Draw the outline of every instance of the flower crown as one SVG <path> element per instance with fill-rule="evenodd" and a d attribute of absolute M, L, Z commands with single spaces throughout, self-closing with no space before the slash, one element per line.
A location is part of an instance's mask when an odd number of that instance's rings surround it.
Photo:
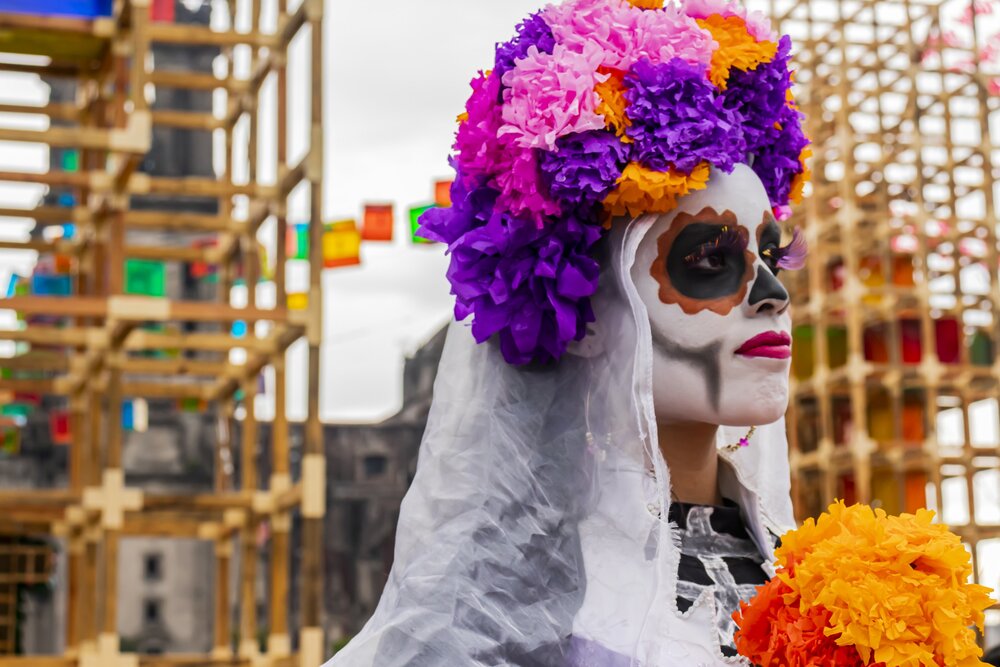
<path fill-rule="evenodd" d="M 496 335 L 505 359 L 514 365 L 558 360 L 572 341 L 581 341 L 594 317 L 590 301 L 598 286 L 599 266 L 592 252 L 614 217 L 666 212 L 675 208 L 679 197 L 707 186 L 711 166 L 730 173 L 738 163 L 748 163 L 762 180 L 778 218 L 787 218 L 789 202 L 798 202 L 809 173 L 805 165 L 809 143 L 801 128 L 802 117 L 791 96 L 790 37 L 775 38 L 766 19 L 727 0 L 688 0 L 679 6 L 659 0 L 569 0 L 534 13 L 519 25 L 514 39 L 497 46 L 494 68 L 475 77 L 465 113 L 460 116 L 452 163 L 456 171 L 450 208 L 432 209 L 421 218 L 421 236 L 448 244 L 451 260 L 448 276 L 456 299 L 455 316 L 460 321 L 473 314 L 472 333 L 480 344 Z"/>

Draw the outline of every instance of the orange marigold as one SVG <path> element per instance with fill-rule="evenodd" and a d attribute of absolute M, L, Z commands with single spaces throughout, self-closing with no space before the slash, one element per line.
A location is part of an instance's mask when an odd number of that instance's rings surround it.
<path fill-rule="evenodd" d="M 664 4 L 664 0 L 627 0 L 630 4 L 641 9 L 662 9 Z"/>
<path fill-rule="evenodd" d="M 761 64 L 772 61 L 777 53 L 777 43 L 769 41 L 758 42 L 750 33 L 745 20 L 737 16 L 725 17 L 715 14 L 703 19 L 698 19 L 698 24 L 704 29 L 710 32 L 718 45 L 712 56 L 710 75 L 711 80 L 721 91 L 726 89 L 731 70 L 735 67 L 743 71 L 749 71 Z"/>
<path fill-rule="evenodd" d="M 799 608 L 799 616 L 822 620 L 824 635 L 834 639 L 838 647 L 853 647 L 865 667 L 876 664 L 892 667 L 985 667 L 972 626 L 983 627 L 985 609 L 992 605 L 988 588 L 967 583 L 972 573 L 970 557 L 959 538 L 942 525 L 933 523 L 934 513 L 927 510 L 895 517 L 863 505 L 848 506 L 838 501 L 818 521 L 808 520 L 800 529 L 787 534 L 776 552 L 780 569 L 774 587 L 781 591 L 780 605 L 773 592 L 756 598 L 740 612 L 742 644 L 750 650 L 761 643 L 754 619 L 764 618 L 783 630 L 794 648 L 806 635 L 790 629 L 795 613 L 774 611 L 774 605 Z"/>
<path fill-rule="evenodd" d="M 595 111 L 605 117 L 606 127 L 615 131 L 616 135 L 622 139 L 624 143 L 632 143 L 632 139 L 626 136 L 626 130 L 632 124 L 626 113 L 628 102 L 624 95 L 625 90 L 623 73 L 617 70 L 602 70 L 602 73 L 610 74 L 606 81 L 597 84 L 595 91 L 602 100 Z"/>
<path fill-rule="evenodd" d="M 802 172 L 795 176 L 793 180 L 790 195 L 790 201 L 795 204 L 800 204 L 803 199 L 804 188 L 807 183 L 811 181 L 812 173 L 808 166 L 807 161 L 813 154 L 812 149 L 807 146 L 802 151 L 798 160 L 802 166 Z"/>
<path fill-rule="evenodd" d="M 605 210 L 612 216 L 628 215 L 635 217 L 648 213 L 665 213 L 677 207 L 677 199 L 692 191 L 704 189 L 707 185 L 710 172 L 709 163 L 703 163 L 696 167 L 690 175 L 673 170 L 662 172 L 651 170 L 634 162 L 627 165 L 615 188 L 604 200 Z"/>

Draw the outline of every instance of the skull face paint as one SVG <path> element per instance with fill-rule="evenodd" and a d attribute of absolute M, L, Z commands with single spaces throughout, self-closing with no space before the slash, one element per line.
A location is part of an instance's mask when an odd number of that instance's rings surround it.
<path fill-rule="evenodd" d="M 664 304 L 679 304 L 686 314 L 693 315 L 706 309 L 724 316 L 742 302 L 754 272 L 754 255 L 749 252 L 749 230 L 737 223 L 735 214 L 727 210 L 721 213 L 708 206 L 696 215 L 685 213 L 677 215 L 667 232 L 661 235 L 657 241 L 658 255 L 649 272 L 660 285 L 659 298 Z"/>
<path fill-rule="evenodd" d="M 782 417 L 787 407 L 791 324 L 788 293 L 776 278 L 781 231 L 773 217 L 769 201 L 759 177 L 746 165 L 738 165 L 731 175 L 713 169 L 707 189 L 684 196 L 676 210 L 658 217 L 644 233 L 632 270 L 632 278 L 649 316 L 653 341 L 653 390 L 657 419 L 668 422 L 694 421 L 731 426 L 769 425 Z"/>

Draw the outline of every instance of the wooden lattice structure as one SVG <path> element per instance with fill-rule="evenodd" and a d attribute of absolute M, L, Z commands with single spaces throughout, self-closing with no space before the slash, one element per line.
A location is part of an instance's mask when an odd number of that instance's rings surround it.
<path fill-rule="evenodd" d="M 47 130 L 0 129 L 0 140 L 40 143 L 79 151 L 77 168 L 39 173 L 0 172 L 0 181 L 41 184 L 72 195 L 70 205 L 46 205 L 32 210 L 1 209 L 0 215 L 35 219 L 39 226 L 75 223 L 73 238 L 0 243 L 0 247 L 32 249 L 68 268 L 71 295 L 20 295 L 0 300 L 0 309 L 15 310 L 27 325 L 16 331 L 0 331 L 0 339 L 18 342 L 21 355 L 1 361 L 0 393 L 64 397 L 69 409 L 69 483 L 63 490 L 0 490 L 0 535 L 57 535 L 68 551 L 66 656 L 1 657 L 0 665 L 111 667 L 185 665 L 319 666 L 326 652 L 322 628 L 322 520 L 325 508 L 325 465 L 318 405 L 322 250 L 322 0 L 229 0 L 228 29 L 152 22 L 148 0 L 117 0 L 111 17 L 86 19 L 0 14 L 0 51 L 43 56 L 51 60 L 0 58 L 0 69 L 76 81 L 76 103 L 31 107 L 3 104 L 0 112 L 48 116 L 52 122 Z M 118 633 L 118 555 L 121 539 L 134 536 L 210 539 L 216 545 L 214 652 L 205 656 L 137 656 L 122 653 Z M 219 414 L 214 494 L 161 496 L 128 487 L 123 464 L 123 404 L 131 399 L 188 401 Z M 137 172 L 157 126 L 204 130 L 224 137 L 224 167 L 216 178 L 165 178 Z M 214 301 L 181 301 L 129 289 L 126 264 L 131 261 L 216 267 L 219 276 Z M 285 283 L 287 204 L 293 190 L 307 194 L 311 291 L 307 303 L 299 294 L 290 308 Z M 285 406 L 285 354 L 290 344 L 307 340 L 309 388 L 304 450 L 293 471 Z M 219 48 L 224 72 L 190 72 L 162 69 L 150 54 L 154 44 Z M 259 374 L 268 367 L 275 369 L 273 438 L 269 444 L 270 477 L 261 480 L 256 452 L 258 433 L 255 406 Z M 224 114 L 151 108 L 150 99 L 162 88 L 224 93 Z M 311 94 L 307 108 L 289 108 L 288 52 L 293 39 L 306 44 Z M 261 267 L 258 233 L 266 223 L 274 232 L 274 307 L 261 307 L 255 294 Z M 215 200 L 216 214 L 190 213 L 148 205 L 188 197 Z M 309 128 L 304 154 L 289 165 L 289 127 Z M 290 582 L 293 516 L 301 526 L 299 582 Z M 259 577 L 268 580 L 268 619 L 258 619 L 254 591 Z M 298 636 L 292 637 L 288 599 L 291 585 L 299 585 Z M 231 289 L 238 278 L 248 285 L 246 307 L 230 306 Z M 263 86 L 273 89 L 277 111 L 267 116 L 260 113 Z M 166 230 L 159 243 L 136 244 L 134 231 Z M 272 155 L 258 149 L 265 130 L 277 138 Z M 249 157 L 248 177 L 235 179 L 241 154 Z M 258 647 L 257 631 L 265 621 L 269 632 L 264 652 Z M 230 622 L 230 597 L 238 599 L 238 622 Z M 231 570 L 239 562 L 237 591 L 230 593 Z M 262 549 L 258 539 L 265 521 L 269 538 Z M 269 572 L 257 572 L 265 548 Z M 234 335 L 233 323 L 245 323 L 245 335 Z M 241 360 L 230 361 L 233 349 L 244 350 Z M 198 234 L 199 243 L 183 242 L 187 234 Z"/>
<path fill-rule="evenodd" d="M 817 515 L 835 498 L 872 503 L 894 513 L 934 506 L 967 543 L 983 573 L 986 544 L 1000 537 L 1000 505 L 996 499 L 1000 461 L 996 406 L 1000 391 L 998 264 L 996 186 L 998 100 L 990 94 L 992 73 L 982 57 L 988 43 L 980 21 L 972 21 L 967 44 L 948 37 L 947 12 L 973 11 L 973 2 L 943 3 L 936 0 L 773 0 L 750 4 L 771 14 L 780 30 L 791 35 L 797 48 L 799 97 L 813 142 L 813 191 L 792 222 L 806 229 L 811 257 L 807 270 L 791 278 L 796 322 L 793 394 L 789 424 L 794 495 L 799 518 Z M 981 582 L 998 588 L 1000 581 Z"/>

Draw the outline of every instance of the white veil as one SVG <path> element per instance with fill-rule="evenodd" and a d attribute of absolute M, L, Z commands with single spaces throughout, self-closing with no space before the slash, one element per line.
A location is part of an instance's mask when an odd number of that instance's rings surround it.
<path fill-rule="evenodd" d="M 670 476 L 658 447 L 652 397 L 652 342 L 645 306 L 639 299 L 629 274 L 637 248 L 656 216 L 647 216 L 617 227 L 607 238 L 600 289 L 593 302 L 597 320 L 590 335 L 554 366 L 519 368 L 507 364 L 494 344 L 477 345 L 463 324 L 451 325 L 434 390 L 434 400 L 420 452 L 416 477 L 401 507 L 393 569 L 376 612 L 358 636 L 329 662 L 326 667 L 451 667 L 513 665 L 521 667 L 649 667 L 745 664 L 739 659 L 722 659 L 714 643 L 713 599 L 703 596 L 683 615 L 677 610 L 675 584 L 679 553 L 666 523 Z M 783 421 L 758 429 L 750 447 L 723 458 L 723 494 L 741 503 L 749 531 L 768 560 L 774 556 L 767 530 L 778 535 L 792 526 L 787 448 Z M 746 431 L 720 429 L 720 444 L 737 441 Z"/>

